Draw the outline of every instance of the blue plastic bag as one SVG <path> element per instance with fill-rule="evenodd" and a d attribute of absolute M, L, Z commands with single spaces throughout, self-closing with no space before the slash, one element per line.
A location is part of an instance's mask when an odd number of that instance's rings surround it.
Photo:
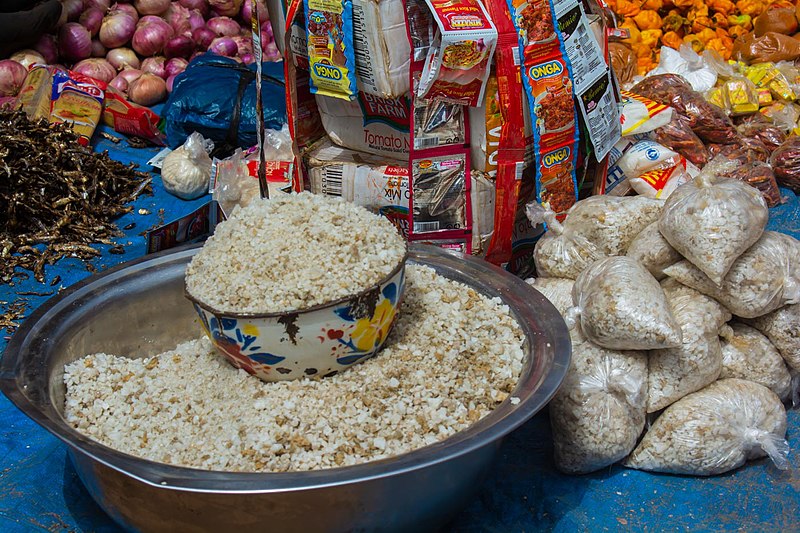
<path fill-rule="evenodd" d="M 249 148 L 257 143 L 256 93 L 255 88 L 255 65 L 247 66 L 223 56 L 207 53 L 192 60 L 184 72 L 175 78 L 172 91 L 164 107 L 164 129 L 170 148 L 180 147 L 190 134 L 196 131 L 219 145 L 228 145 L 232 152 L 235 147 Z M 265 128 L 279 130 L 286 121 L 285 90 L 283 63 L 264 62 L 262 66 L 262 94 Z"/>

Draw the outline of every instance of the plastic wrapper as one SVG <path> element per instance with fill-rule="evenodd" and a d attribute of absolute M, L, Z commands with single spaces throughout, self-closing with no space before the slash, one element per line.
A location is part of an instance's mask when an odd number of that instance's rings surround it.
<path fill-rule="evenodd" d="M 619 82 L 624 85 L 631 82 L 637 70 L 637 58 L 631 47 L 625 43 L 617 42 L 608 42 L 608 48 L 613 71 L 616 75 Z"/>
<path fill-rule="evenodd" d="M 796 192 L 800 192 L 800 137 L 792 136 L 776 149 L 770 157 L 770 163 L 772 167 L 779 185 L 789 188 Z"/>
<path fill-rule="evenodd" d="M 723 329 L 722 336 L 722 371 L 719 378 L 737 378 L 744 379 L 758 383 L 770 389 L 784 402 L 790 398 L 791 392 L 791 375 L 783 359 L 778 351 L 766 337 L 754 328 L 741 324 L 735 323 Z"/>
<path fill-rule="evenodd" d="M 259 198 L 260 194 L 258 181 L 251 178 L 250 173 L 244 160 L 244 153 L 238 148 L 231 157 L 224 160 L 218 160 L 214 162 L 212 195 L 212 199 L 217 202 L 225 215 L 229 217 L 236 206 L 246 207 L 255 198 Z"/>
<path fill-rule="evenodd" d="M 644 404 L 647 379 L 647 356 L 641 352 L 622 352 L 604 349 L 587 342 L 574 348 L 569 372 L 559 390 L 549 405 L 550 418 L 553 436 L 555 465 L 559 470 L 572 474 L 586 473 L 598 470 L 622 460 L 633 450 L 645 424 Z"/>
<path fill-rule="evenodd" d="M 760 140 L 770 152 L 776 149 L 787 140 L 786 133 L 761 114 L 754 114 L 752 119 L 741 123 L 736 127 L 743 139 L 754 138 Z"/>
<path fill-rule="evenodd" d="M 789 36 L 772 31 L 768 31 L 758 38 L 753 34 L 749 34 L 734 41 L 732 57 L 750 63 L 776 62 L 787 60 L 793 60 L 800 57 L 800 41 Z"/>
<path fill-rule="evenodd" d="M 791 8 L 781 8 L 773 6 L 764 10 L 753 22 L 753 29 L 756 37 L 760 37 L 764 35 L 768 32 L 774 32 L 786 35 L 792 35 L 798 30 L 798 22 L 795 16 L 795 9 Z"/>
<path fill-rule="evenodd" d="M 629 246 L 626 255 L 631 258 L 638 261 L 658 280 L 664 279 L 666 276 L 662 270 L 674 264 L 683 259 L 681 255 L 669 244 L 660 232 L 658 228 L 658 222 L 654 222 L 643 229 L 633 240 Z"/>
<path fill-rule="evenodd" d="M 773 207 L 779 205 L 782 201 L 781 195 L 775 175 L 770 165 L 759 161 L 754 161 L 737 168 L 729 177 L 740 180 L 752 186 L 760 191 L 768 207 Z"/>
<path fill-rule="evenodd" d="M 800 304 L 792 304 L 780 308 L 762 316 L 746 321 L 766 336 L 775 347 L 792 370 L 800 373 Z"/>
<path fill-rule="evenodd" d="M 675 166 L 679 161 L 679 155 L 671 150 L 653 141 L 647 140 L 643 140 L 638 142 L 624 153 L 617 163 L 623 174 L 629 178 L 636 178 L 649 171 L 669 168 Z"/>
<path fill-rule="evenodd" d="M 412 196 L 413 200 L 412 219 L 414 233 L 424 233 L 444 230 L 465 229 L 471 222 L 467 220 L 467 198 L 468 192 L 466 156 L 462 154 L 414 160 L 413 167 Z"/>
<path fill-rule="evenodd" d="M 763 116 L 772 121 L 774 125 L 788 134 L 794 133 L 797 127 L 798 120 L 800 120 L 800 106 L 793 103 L 781 103 L 779 102 L 762 110 Z"/>
<path fill-rule="evenodd" d="M 685 116 L 689 119 L 689 127 L 705 142 L 726 144 L 737 141 L 738 133 L 729 118 L 722 109 L 706 101 L 702 94 L 692 89 L 691 85 L 681 76 L 674 74 L 660 74 L 646 78 L 634 86 L 631 91 L 666 105 L 672 106 L 676 112 Z"/>
<path fill-rule="evenodd" d="M 564 224 L 578 232 L 599 248 L 607 256 L 624 255 L 633 239 L 647 226 L 658 219 L 663 205 L 662 201 L 645 198 L 640 196 L 618 197 L 601 195 L 589 197 L 576 203 L 568 212 Z"/>
<path fill-rule="evenodd" d="M 730 113 L 734 116 L 744 115 L 756 113 L 759 109 L 759 96 L 755 84 L 745 77 L 738 76 L 726 81 L 724 85 L 730 107 Z"/>
<path fill-rule="evenodd" d="M 704 93 L 705 100 L 724 111 L 726 115 L 730 113 L 730 103 L 727 98 L 727 92 L 724 86 L 715 86 Z"/>
<path fill-rule="evenodd" d="M 681 342 L 680 328 L 658 282 L 639 262 L 627 257 L 610 257 L 596 262 L 579 275 L 573 288 L 573 308 L 568 311 L 568 326 L 574 320 L 579 320 L 583 334 L 594 343 L 606 348 L 620 350 L 646 350 L 679 346 Z"/>
<path fill-rule="evenodd" d="M 719 331 L 723 324 L 731 318 L 731 314 L 725 310 L 714 300 L 696 291 L 691 292 L 685 291 L 676 292 L 664 291 L 674 315 L 681 328 L 682 342 L 680 346 L 650 351 L 647 409 L 648 413 L 656 412 L 714 382 L 719 377 L 722 366 L 722 351 L 719 339 Z"/>
<path fill-rule="evenodd" d="M 789 465 L 787 458 L 789 447 L 785 440 L 787 421 L 785 408 L 778 397 L 766 387 L 746 380 L 727 379 L 717 381 L 702 390 L 687 396 L 669 407 L 652 425 L 638 446 L 624 464 L 630 468 L 667 473 L 706 476 L 722 474 L 742 466 L 746 461 L 769 456 L 778 468 L 786 469 Z"/>
<path fill-rule="evenodd" d="M 710 160 L 710 156 L 702 140 L 691 130 L 691 120 L 678 113 L 674 113 L 671 121 L 667 124 L 655 130 L 651 135 L 654 140 L 666 147 L 678 153 L 695 165 L 702 168 Z"/>
<path fill-rule="evenodd" d="M 765 231 L 762 237 L 740 257 L 736 260 L 722 283 L 718 285 L 696 267 L 685 260 L 663 270 L 668 276 L 715 299 L 725 306 L 735 315 L 745 318 L 757 318 L 786 305 L 800 302 L 800 248 L 797 241 L 788 235 L 771 231 Z"/>
<path fill-rule="evenodd" d="M 554 305 L 561 315 L 566 318 L 568 310 L 573 306 L 572 301 L 572 289 L 574 285 L 574 280 L 565 278 L 558 278 L 540 277 L 538 278 L 530 278 L 525 281 L 530 284 Z M 569 330 L 571 340 L 573 348 L 586 341 L 585 337 L 577 325 Z"/>
<path fill-rule="evenodd" d="M 722 173 L 736 169 L 736 161 L 722 161 L 718 158 L 707 165 L 698 178 L 675 191 L 666 201 L 659 223 L 659 229 L 668 242 L 682 255 L 703 272 L 715 283 L 720 283 L 739 256 L 759 239 L 769 218 L 767 205 L 759 192 L 743 182 L 716 177 Z"/>
<path fill-rule="evenodd" d="M 685 158 L 681 157 L 679 162 L 675 166 L 665 169 L 660 169 L 647 172 L 636 178 L 629 179 L 632 188 L 641 196 L 648 198 L 665 200 L 680 186 L 691 181 L 700 171 L 695 166 L 688 162 Z"/>
<path fill-rule="evenodd" d="M 661 49 L 659 65 L 649 73 L 649 76 L 664 74 L 675 74 L 683 76 L 695 91 L 704 92 L 713 87 L 717 81 L 718 74 L 709 64 L 705 57 L 698 55 L 689 44 L 683 43 L 678 51 L 664 45 Z"/>
<path fill-rule="evenodd" d="M 622 133 L 623 137 L 636 135 L 649 132 L 661 127 L 669 123 L 675 114 L 673 109 L 669 107 L 638 95 L 625 91 L 621 91 L 622 98 L 620 114 L 623 126 Z"/>
<path fill-rule="evenodd" d="M 718 156 L 723 156 L 722 159 L 731 160 L 735 160 L 738 164 L 742 165 L 757 161 L 766 162 L 769 158 L 769 153 L 765 145 L 758 138 L 748 138 L 747 140 L 741 138 L 739 142 L 732 144 L 708 144 L 707 148 L 712 159 Z"/>
<path fill-rule="evenodd" d="M 591 264 L 606 256 L 601 250 L 578 231 L 566 224 L 563 225 L 556 220 L 556 215 L 552 210 L 546 209 L 536 203 L 531 203 L 526 206 L 526 214 L 533 226 L 546 223 L 548 231 L 536 243 L 534 253 L 534 260 L 538 276 L 574 279 Z"/>

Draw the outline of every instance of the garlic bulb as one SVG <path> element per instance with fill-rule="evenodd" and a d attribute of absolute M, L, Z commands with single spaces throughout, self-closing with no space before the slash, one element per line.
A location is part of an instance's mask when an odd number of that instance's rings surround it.
<path fill-rule="evenodd" d="M 202 136 L 195 131 L 184 144 L 167 155 L 162 163 L 161 174 L 165 190 L 174 195 L 185 200 L 190 200 L 200 197 L 208 191 L 212 167 L 212 162 L 205 149 Z"/>

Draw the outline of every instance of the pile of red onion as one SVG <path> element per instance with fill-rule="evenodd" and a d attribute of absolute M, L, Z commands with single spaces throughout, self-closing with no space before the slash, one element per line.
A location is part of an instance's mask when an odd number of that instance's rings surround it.
<path fill-rule="evenodd" d="M 131 101 L 144 105 L 152 105 L 164 100 L 176 76 L 182 72 L 193 57 L 208 52 L 230 57 L 247 64 L 254 62 L 253 47 L 250 28 L 251 0 L 121 0 L 111 6 L 111 0 L 63 0 L 62 16 L 55 35 L 43 35 L 31 49 L 22 50 L 0 62 L 0 97 L 14 97 L 22 85 L 28 68 L 34 64 L 65 64 L 73 70 L 107 83 L 127 96 Z M 261 38 L 264 61 L 279 61 L 281 57 L 274 40 L 264 0 L 259 0 L 259 16 L 262 26 Z"/>

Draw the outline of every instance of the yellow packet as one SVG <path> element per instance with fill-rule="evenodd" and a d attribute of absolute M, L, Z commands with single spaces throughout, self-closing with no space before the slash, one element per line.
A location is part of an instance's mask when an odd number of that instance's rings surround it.
<path fill-rule="evenodd" d="M 759 106 L 763 107 L 771 104 L 774 102 L 771 91 L 766 88 L 760 88 L 757 90 L 758 94 Z"/>
<path fill-rule="evenodd" d="M 718 87 L 713 87 L 706 92 L 705 95 L 706 100 L 712 104 L 722 109 L 728 113 L 730 106 L 726 94 L 724 86 L 716 86 Z"/>
<path fill-rule="evenodd" d="M 755 86 L 748 78 L 740 77 L 726 81 L 724 86 L 730 103 L 731 115 L 743 115 L 753 113 L 759 111 L 759 97 Z"/>

